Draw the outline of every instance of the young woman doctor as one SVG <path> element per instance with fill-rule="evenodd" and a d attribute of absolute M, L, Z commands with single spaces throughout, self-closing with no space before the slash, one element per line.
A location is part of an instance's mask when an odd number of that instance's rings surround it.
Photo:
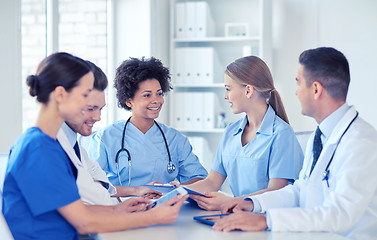
<path fill-rule="evenodd" d="M 125 61 L 117 68 L 114 86 L 117 90 L 118 105 L 127 110 L 131 110 L 132 115 L 129 119 L 116 122 L 108 126 L 94 134 L 88 148 L 89 157 L 99 163 L 107 175 L 111 183 L 116 185 L 135 186 L 147 184 L 155 181 L 161 183 L 168 183 L 176 179 L 181 183 L 186 184 L 201 180 L 207 176 L 207 172 L 198 159 L 192 152 L 192 148 L 187 138 L 176 130 L 155 121 L 159 114 L 164 103 L 164 94 L 171 89 L 169 72 L 160 61 L 152 57 L 148 59 L 131 58 Z"/>
<path fill-rule="evenodd" d="M 233 113 L 246 113 L 245 117 L 227 127 L 219 145 L 212 169 L 207 178 L 188 186 L 189 187 L 200 192 L 206 192 L 206 198 L 196 195 L 190 197 L 195 200 L 201 208 L 209 210 L 219 210 L 223 204 L 234 199 L 218 192 L 226 177 L 228 177 L 230 187 L 235 197 L 242 199 L 247 195 L 260 193 L 281 188 L 287 185 L 290 180 L 297 179 L 302 166 L 303 156 L 301 148 L 289 123 L 279 95 L 274 86 L 272 76 L 268 67 L 259 57 L 249 56 L 238 59 L 228 66 L 225 73 L 224 80 L 226 90 L 224 98 L 228 100 Z"/>
<path fill-rule="evenodd" d="M 166 203 L 145 212 L 129 213 L 125 212 L 116 212 L 113 206 L 87 206 L 81 201 L 76 184 L 77 170 L 72 163 L 56 139 L 57 133 L 63 121 L 78 122 L 84 121 L 84 113 L 87 108 L 87 97 L 93 87 L 93 75 L 88 64 L 81 59 L 66 53 L 55 53 L 44 59 L 39 65 L 36 75 L 32 75 L 27 78 L 27 83 L 30 88 L 30 94 L 37 97 L 37 101 L 41 104 L 36 126 L 28 129 L 24 134 L 20 136 L 10 151 L 3 190 L 3 214 L 15 239 L 78 239 L 78 232 L 84 234 L 119 230 L 156 224 L 166 224 L 174 221 L 185 198 L 176 198 Z M 150 200 L 139 198 L 128 201 L 129 209 L 139 210 L 138 205 L 145 206 Z"/>

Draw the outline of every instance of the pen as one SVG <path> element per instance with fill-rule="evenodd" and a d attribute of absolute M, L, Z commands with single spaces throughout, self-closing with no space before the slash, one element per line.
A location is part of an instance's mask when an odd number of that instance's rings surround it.
<path fill-rule="evenodd" d="M 152 184 L 155 186 L 174 186 L 168 183 L 164 184 L 158 183 Z"/>
<path fill-rule="evenodd" d="M 329 175 L 329 170 L 325 170 L 323 173 L 323 177 L 324 176 L 322 180 L 322 181 L 326 180 L 328 189 L 329 187 L 329 181 L 328 183 Z"/>

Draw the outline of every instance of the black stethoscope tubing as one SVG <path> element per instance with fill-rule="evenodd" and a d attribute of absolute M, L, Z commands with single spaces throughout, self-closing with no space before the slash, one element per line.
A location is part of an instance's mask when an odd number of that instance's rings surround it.
<path fill-rule="evenodd" d="M 125 134 L 126 128 L 131 118 L 130 116 L 126 122 L 124 127 L 123 130 L 122 135 L 121 148 L 117 151 L 115 159 L 115 162 L 117 166 L 118 176 L 119 178 L 119 169 L 118 165 L 119 161 L 119 154 L 123 151 L 125 151 L 126 152 L 128 157 L 129 167 L 131 167 L 131 157 L 130 153 L 124 146 Z M 164 140 L 165 145 L 167 152 L 169 160 L 167 167 L 168 174 L 169 173 L 171 173 L 175 171 L 175 166 L 172 162 L 172 161 L 169 148 L 168 145 L 165 134 L 164 133 L 159 125 L 155 120 L 154 122 L 160 131 Z M 130 184 L 130 175 L 129 177 L 129 186 Z M 119 180 L 120 184 L 121 184 L 120 178 Z"/>
<path fill-rule="evenodd" d="M 328 180 L 329 178 L 329 174 L 330 172 L 329 167 L 332 162 L 333 158 L 341 140 L 352 124 L 357 118 L 359 114 L 360 113 L 356 112 L 356 115 L 349 124 L 339 139 L 334 151 L 323 173 L 324 178 L 323 176 L 322 182 L 326 180 L 328 188 L 329 186 Z"/>

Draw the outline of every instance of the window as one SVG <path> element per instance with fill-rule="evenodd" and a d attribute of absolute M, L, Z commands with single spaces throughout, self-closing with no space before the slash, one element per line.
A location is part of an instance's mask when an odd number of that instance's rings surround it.
<path fill-rule="evenodd" d="M 80 57 L 84 59 L 89 60 L 97 65 L 107 74 L 107 49 L 108 45 L 107 40 L 107 0 L 57 0 L 59 19 L 57 26 L 52 26 L 58 29 L 58 47 L 57 51 L 64 51 Z M 47 0 L 22 0 L 22 62 L 23 108 L 23 130 L 35 124 L 36 119 L 39 107 L 34 98 L 30 97 L 25 79 L 29 74 L 34 74 L 39 63 L 47 54 L 47 36 L 49 33 L 46 29 L 47 15 L 46 8 L 47 4 Z M 102 127 L 107 124 L 107 111 L 103 108 L 101 122 L 96 124 L 97 129 Z M 109 78 L 109 85 L 111 88 L 112 82 Z"/>

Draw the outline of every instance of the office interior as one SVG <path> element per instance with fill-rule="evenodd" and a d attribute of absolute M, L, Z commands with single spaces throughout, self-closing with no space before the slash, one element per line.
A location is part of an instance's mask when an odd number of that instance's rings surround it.
<path fill-rule="evenodd" d="M 356 106 L 361 116 L 377 128 L 377 113 L 372 105 L 377 84 L 375 71 L 377 64 L 377 26 L 377 2 L 373 0 L 240 0 L 233 1 L 223 0 L 191 1 L 169 0 L 3 0 L 0 3 L 0 27 L 1 31 L 0 44 L 1 51 L 0 60 L 2 90 L 0 96 L 2 115 L 0 122 L 1 133 L 0 153 L 7 154 L 17 137 L 28 127 L 34 123 L 38 106 L 26 91 L 25 75 L 34 74 L 38 64 L 46 55 L 58 51 L 66 51 L 92 61 L 105 71 L 109 80 L 109 86 L 106 93 L 107 105 L 102 114 L 102 119 L 97 128 L 102 127 L 114 121 L 126 118 L 130 114 L 118 108 L 112 83 L 115 69 L 121 62 L 131 57 L 157 57 L 171 70 L 174 90 L 166 97 L 165 104 L 158 121 L 176 128 L 174 103 L 173 99 L 183 92 L 189 93 L 181 101 L 190 101 L 196 93 L 213 92 L 221 107 L 213 110 L 214 116 L 213 124 L 209 129 L 193 125 L 188 128 L 177 127 L 193 141 L 199 140 L 198 147 L 194 147 L 194 152 L 198 150 L 203 158 L 212 158 L 222 133 L 219 116 L 220 112 L 225 112 L 227 122 L 241 117 L 232 115 L 226 102 L 223 98 L 223 75 L 226 65 L 232 61 L 229 57 L 241 56 L 249 54 L 260 54 L 270 67 L 274 78 L 276 88 L 280 93 L 288 115 L 290 123 L 296 132 L 312 131 L 317 123 L 312 119 L 302 115 L 300 105 L 295 95 L 299 54 L 306 49 L 327 46 L 335 47 L 344 53 L 349 60 L 351 72 L 351 82 L 348 98 L 348 103 Z M 222 63 L 213 68 L 214 79 L 212 83 L 205 86 L 182 86 L 174 81 L 177 64 L 176 48 L 187 47 L 211 47 L 221 55 Z M 213 17 L 212 35 L 186 41 L 178 38 L 175 32 L 177 4 L 187 2 L 206 2 Z M 232 27 L 244 29 L 246 22 L 246 37 L 260 37 L 258 44 L 230 40 L 239 36 L 230 34 Z M 211 155 L 207 155 L 201 139 L 206 141 Z M 241 46 L 237 53 L 231 52 L 234 45 Z M 229 47 L 231 56 L 227 56 L 227 51 L 222 50 Z M 92 39 L 92 33 L 100 36 Z M 205 167 L 210 168 L 210 160 Z M 230 9 L 229 2 L 235 6 Z M 77 31 L 73 36 L 71 31 Z M 195 109 L 189 112 L 195 114 Z"/>

